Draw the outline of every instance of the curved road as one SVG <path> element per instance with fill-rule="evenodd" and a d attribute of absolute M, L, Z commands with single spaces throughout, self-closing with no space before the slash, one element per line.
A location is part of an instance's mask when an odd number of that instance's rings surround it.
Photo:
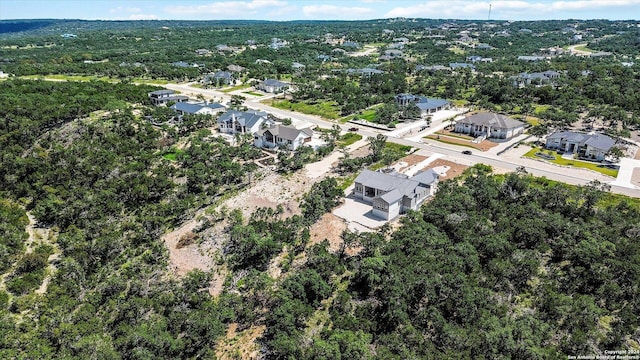
<path fill-rule="evenodd" d="M 495 168 L 501 168 L 509 170 L 514 170 L 523 164 L 483 154 L 464 155 L 459 148 L 446 146 L 440 143 L 418 142 L 402 138 L 388 137 L 387 141 L 443 154 L 449 160 L 464 164 L 472 165 L 478 163 L 489 165 Z M 337 123 L 324 120 L 319 117 L 276 108 L 260 102 L 266 98 L 262 97 L 257 99 L 249 99 L 244 102 L 248 108 L 270 112 L 279 118 L 290 118 L 297 119 L 328 128 Z M 565 168 L 558 167 L 558 172 L 549 170 L 529 164 L 526 168 L 527 172 L 535 176 L 542 177 L 557 181 L 574 185 L 585 185 L 592 180 L 569 174 L 561 173 Z M 195 88 L 187 85 L 175 84 L 166 84 L 165 88 L 195 95 L 201 94 L 208 97 L 221 98 L 223 102 L 229 102 L 231 95 L 214 90 Z M 640 190 L 611 184 L 611 192 L 640 198 Z M 360 134 L 366 137 L 385 133 L 384 131 L 358 126 Z M 348 125 L 338 124 L 345 132 L 354 125 Z"/>

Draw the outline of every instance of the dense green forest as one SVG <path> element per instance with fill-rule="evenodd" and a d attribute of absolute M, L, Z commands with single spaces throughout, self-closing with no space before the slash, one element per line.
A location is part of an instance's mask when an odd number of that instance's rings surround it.
<path fill-rule="evenodd" d="M 250 214 L 218 207 L 225 200 L 248 189 L 262 171 L 251 161 L 262 156 L 249 139 L 238 137 L 236 147 L 212 134 L 213 117 L 186 117 L 179 125 L 152 125 L 144 116 L 169 117 L 169 109 L 151 106 L 146 93 L 159 88 L 142 82 L 197 80 L 206 73 L 235 64 L 247 68 L 239 76 L 243 82 L 272 76 L 294 82 L 298 88 L 287 101 L 309 104 L 330 103 L 339 115 L 356 115 L 373 105 L 380 122 L 388 122 L 396 93 L 405 92 L 442 97 L 466 105 L 512 114 L 535 115 L 550 125 L 563 127 L 581 118 L 604 120 L 616 133 L 631 130 L 638 124 L 640 78 L 637 65 L 623 66 L 620 62 L 638 54 L 637 29 L 624 22 L 564 21 L 502 23 L 440 20 L 343 22 L 96 22 L 44 20 L 0 23 L 0 70 L 13 74 L 0 85 L 0 359 L 106 359 L 215 358 L 229 330 L 263 329 L 256 340 L 260 359 L 560 359 L 572 355 L 602 354 L 606 350 L 638 349 L 640 329 L 640 202 L 611 194 L 598 182 L 580 188 L 533 177 L 523 172 L 495 175 L 483 164 L 469 168 L 461 177 L 441 182 L 435 196 L 418 211 L 409 213 L 397 224 L 371 233 L 343 232 L 337 251 L 326 241 L 311 243 L 311 227 L 342 201 L 341 182 L 331 176 L 309 185 L 307 193 L 297 198 L 300 213 L 286 215 L 283 208 L 259 208 Z M 181 277 L 172 272 L 163 236 L 193 218 L 203 221 L 186 241 L 197 241 L 212 228 L 221 229 L 221 247 L 214 255 L 216 265 L 225 269 L 221 292 L 213 297 L 208 290 L 220 273 L 195 270 Z M 551 46 L 569 46 L 573 40 L 563 29 L 575 23 L 578 30 L 591 29 L 585 41 L 591 49 L 613 52 L 612 58 L 559 57 L 537 64 L 515 59 Z M 378 55 L 354 57 L 337 53 L 323 39 L 328 32 L 381 50 L 401 34 L 411 39 L 404 49 L 410 60 L 378 61 Z M 335 169 L 347 178 L 370 164 L 389 165 L 407 152 L 407 147 L 389 147 L 383 135 L 368 140 L 369 154 L 352 158 L 346 152 Z M 316 161 L 335 149 L 340 128 L 325 131 L 330 145 L 315 152 L 308 147 L 277 156 L 279 179 L 291 178 L 308 162 Z M 563 73 L 556 82 L 542 86 L 514 87 L 509 75 L 552 69 Z M 416 70 L 416 66 L 461 62 L 469 55 L 494 56 L 495 62 L 477 64 L 477 70 L 438 71 Z M 465 48 L 462 54 L 448 49 L 469 26 L 490 49 Z M 235 54 L 196 55 L 194 49 L 244 45 L 252 39 L 260 45 Z M 36 79 L 50 74 L 104 77 L 103 81 L 55 82 Z M 345 70 L 372 65 L 385 72 L 365 78 Z M 276 51 L 265 46 L 276 36 L 291 43 Z M 205 64 L 200 69 L 170 66 L 173 61 Z M 291 71 L 292 61 L 305 62 L 305 71 Z M 61 39 L 59 32 L 77 32 L 78 38 Z M 522 28 L 543 34 L 534 41 Z M 318 60 L 320 54 L 331 54 L 331 62 Z M 32 228 L 47 229 L 47 236 L 38 235 Z M 270 275 L 274 266 L 282 275 Z"/>

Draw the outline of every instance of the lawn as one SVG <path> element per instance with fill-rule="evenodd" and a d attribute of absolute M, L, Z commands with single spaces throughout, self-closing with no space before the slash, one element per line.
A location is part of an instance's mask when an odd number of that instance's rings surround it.
<path fill-rule="evenodd" d="M 178 154 L 185 153 L 183 152 L 185 151 L 173 148 L 167 152 L 162 155 L 163 158 L 168 160 L 171 161 L 176 161 L 177 159 Z"/>
<path fill-rule="evenodd" d="M 342 135 L 338 141 L 338 144 L 341 145 L 348 146 L 362 139 L 362 135 L 355 133 L 347 133 L 343 135 Z"/>
<path fill-rule="evenodd" d="M 579 51 L 590 52 L 594 52 L 594 50 L 587 48 L 586 45 L 582 45 L 580 46 L 576 46 L 575 49 Z"/>
<path fill-rule="evenodd" d="M 345 123 L 351 120 L 356 119 L 367 120 L 365 121 L 373 122 L 375 118 L 377 108 L 383 105 L 382 103 L 380 104 L 376 104 L 369 107 L 363 110 L 360 110 L 358 113 L 346 116 L 339 119 L 339 123 Z"/>
<path fill-rule="evenodd" d="M 241 93 L 246 94 L 248 94 L 249 95 L 261 97 L 265 95 L 262 93 L 255 92 L 249 91 L 245 91 Z"/>
<path fill-rule="evenodd" d="M 425 138 L 448 144 L 463 146 L 471 148 L 482 151 L 482 148 L 478 147 L 473 143 L 469 140 L 459 138 L 445 135 L 429 135 L 425 137 Z"/>
<path fill-rule="evenodd" d="M 591 170 L 613 177 L 617 177 L 618 173 L 618 170 L 603 167 L 599 167 L 598 163 L 583 161 L 571 159 L 564 159 L 559 155 L 554 152 L 546 151 L 540 148 L 534 148 L 527 153 L 523 156 L 535 159 L 542 160 L 555 164 L 563 166 L 568 166 L 578 168 L 582 168 Z M 538 152 L 543 152 L 547 154 L 551 153 L 551 154 L 555 156 L 555 160 L 547 160 L 535 155 Z"/>
<path fill-rule="evenodd" d="M 246 89 L 251 87 L 253 85 L 247 84 L 243 84 L 241 85 L 240 85 L 223 89 L 223 90 L 220 91 L 224 93 L 229 93 L 234 91 Z"/>
<path fill-rule="evenodd" d="M 20 78 L 27 79 L 40 79 L 51 80 L 68 81 L 72 81 L 85 82 L 95 80 L 99 81 L 112 82 L 116 81 L 116 80 L 106 77 L 87 76 L 81 75 L 75 75 L 53 74 L 48 75 L 30 75 L 20 76 Z"/>
<path fill-rule="evenodd" d="M 551 108 L 551 105 L 534 105 L 534 113 L 537 115 Z"/>
<path fill-rule="evenodd" d="M 302 102 L 292 102 L 288 100 L 277 101 L 271 100 L 269 102 L 271 106 L 282 109 L 289 110 L 311 115 L 316 115 L 328 119 L 338 119 L 338 107 L 336 102 L 331 101 L 321 102 L 314 104 L 310 104 Z"/>

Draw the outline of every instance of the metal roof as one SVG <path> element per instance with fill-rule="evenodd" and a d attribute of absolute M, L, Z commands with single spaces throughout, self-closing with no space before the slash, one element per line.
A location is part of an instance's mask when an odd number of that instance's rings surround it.
<path fill-rule="evenodd" d="M 525 125 L 519 121 L 500 114 L 492 113 L 484 112 L 486 113 L 480 113 L 466 117 L 458 121 L 458 123 L 477 125 L 490 126 L 506 129 L 518 128 Z"/>

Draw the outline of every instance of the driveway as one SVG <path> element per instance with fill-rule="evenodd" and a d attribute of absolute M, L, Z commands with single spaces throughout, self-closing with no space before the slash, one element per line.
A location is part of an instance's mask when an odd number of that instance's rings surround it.
<path fill-rule="evenodd" d="M 378 228 L 384 225 L 387 221 L 373 216 L 371 204 L 363 202 L 363 201 L 354 197 L 351 193 L 354 187 L 353 185 L 344 191 L 350 195 L 344 198 L 344 204 L 333 210 L 333 214 L 345 220 L 347 223 L 350 229 L 355 228 L 361 231 L 374 231 Z"/>
<path fill-rule="evenodd" d="M 618 175 L 615 181 L 614 181 L 609 184 L 634 189 L 638 189 L 638 187 L 632 184 L 633 178 L 633 174 L 635 169 L 640 167 L 640 160 L 631 159 L 627 158 L 621 158 L 619 163 L 620 167 Z"/>

